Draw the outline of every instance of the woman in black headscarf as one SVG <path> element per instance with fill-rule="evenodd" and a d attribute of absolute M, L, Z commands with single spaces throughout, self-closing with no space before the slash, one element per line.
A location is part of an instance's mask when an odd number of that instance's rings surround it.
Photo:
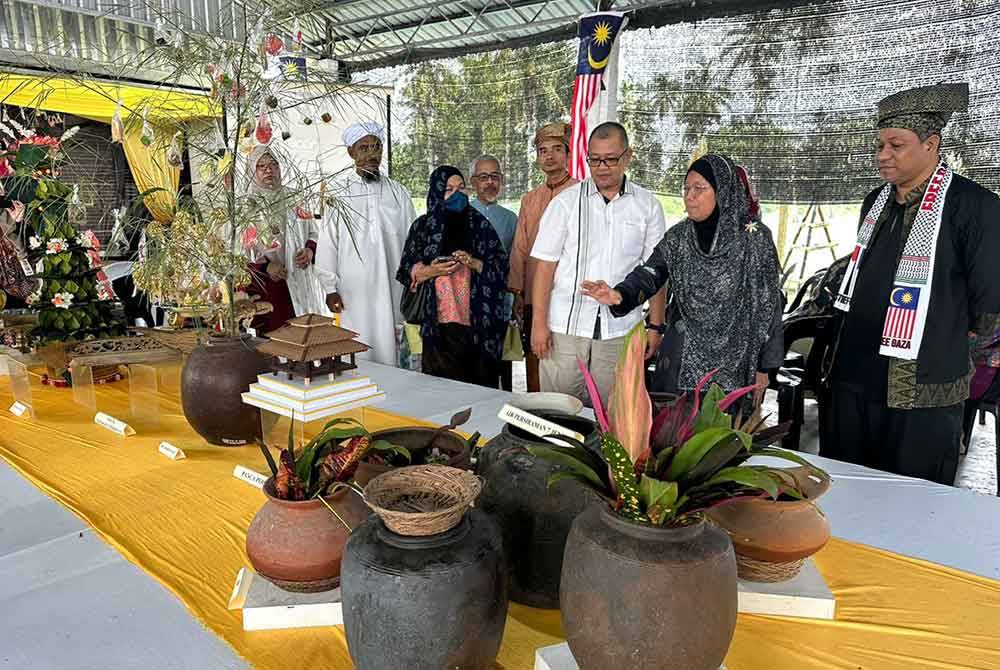
<path fill-rule="evenodd" d="M 784 355 L 781 316 L 780 266 L 770 231 L 761 222 L 744 172 L 726 156 L 711 153 L 691 164 L 684 183 L 684 202 L 688 217 L 668 230 L 649 258 L 612 289 L 604 281 L 584 281 L 582 287 L 583 293 L 610 307 L 612 315 L 625 315 L 669 282 L 670 298 L 665 335 L 652 390 L 671 392 L 691 390 L 703 375 L 719 367 L 713 379 L 726 391 L 757 384 L 757 404 L 767 386 L 769 372 L 780 366 Z"/>
<path fill-rule="evenodd" d="M 423 343 L 422 368 L 426 374 L 493 387 L 497 385 L 501 355 L 508 322 L 504 308 L 508 257 L 491 223 L 470 205 L 464 192 L 465 182 L 461 172 L 452 166 L 441 166 L 432 173 L 427 200 L 427 213 L 416 220 L 409 231 L 396 278 L 412 292 L 425 281 L 433 281 L 433 290 L 427 291 L 421 328 Z"/>

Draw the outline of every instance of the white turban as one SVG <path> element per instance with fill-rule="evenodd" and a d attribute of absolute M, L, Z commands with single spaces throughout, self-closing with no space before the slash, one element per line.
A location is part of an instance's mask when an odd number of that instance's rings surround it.
<path fill-rule="evenodd" d="M 351 147 L 360 140 L 365 137 L 370 135 L 376 137 L 381 141 L 383 138 L 383 129 L 378 123 L 372 122 L 361 122 L 352 125 L 345 129 L 342 135 L 343 144 L 347 147 Z"/>

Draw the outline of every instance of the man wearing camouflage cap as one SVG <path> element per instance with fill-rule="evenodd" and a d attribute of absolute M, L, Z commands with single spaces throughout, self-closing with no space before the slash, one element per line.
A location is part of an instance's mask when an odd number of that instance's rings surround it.
<path fill-rule="evenodd" d="M 531 351 L 530 340 L 532 314 L 530 290 L 535 262 L 530 255 L 544 211 L 553 198 L 567 188 L 577 183 L 568 173 L 568 152 L 571 130 L 570 125 L 565 123 L 549 123 L 535 133 L 534 143 L 538 168 L 545 174 L 545 182 L 524 195 L 521 202 L 510 259 L 508 288 L 515 297 L 514 312 L 516 318 L 521 325 L 524 345 L 528 391 L 539 391 L 539 361 Z"/>
<path fill-rule="evenodd" d="M 821 413 L 821 455 L 883 470 L 952 485 L 956 475 L 961 435 L 963 401 L 968 397 L 972 364 L 1000 327 L 1000 283 L 997 279 L 997 259 L 1000 254 L 1000 200 L 994 193 L 955 173 L 940 159 L 941 132 L 953 113 L 967 110 L 968 84 L 942 84 L 906 90 L 883 99 L 878 106 L 878 170 L 886 183 L 865 198 L 857 241 L 834 305 L 843 312 L 829 372 L 831 384 L 829 405 Z"/>

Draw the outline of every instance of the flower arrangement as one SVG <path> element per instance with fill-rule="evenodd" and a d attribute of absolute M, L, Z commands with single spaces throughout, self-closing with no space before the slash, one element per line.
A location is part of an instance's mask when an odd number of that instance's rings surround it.
<path fill-rule="evenodd" d="M 606 412 L 591 375 L 581 360 L 580 367 L 585 377 L 600 430 L 600 454 L 569 438 L 554 435 L 568 446 L 532 447 L 531 452 L 560 466 L 549 482 L 573 478 L 599 493 L 624 519 L 650 525 L 684 525 L 711 507 L 741 497 L 802 498 L 794 479 L 778 468 L 746 464 L 752 456 L 769 456 L 792 461 L 822 472 L 796 454 L 769 446 L 787 431 L 787 425 L 764 429 L 762 419 L 756 421 L 727 413 L 734 404 L 755 389 L 751 386 L 725 394 L 713 383 L 702 400 L 702 391 L 715 371 L 708 373 L 691 393 L 684 394 L 654 416 L 644 381 L 645 330 L 641 323 L 629 333 L 617 366 L 615 386 Z"/>

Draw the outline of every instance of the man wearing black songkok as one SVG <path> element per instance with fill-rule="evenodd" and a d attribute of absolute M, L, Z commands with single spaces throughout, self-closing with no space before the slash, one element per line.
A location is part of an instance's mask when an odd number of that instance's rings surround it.
<path fill-rule="evenodd" d="M 829 406 L 821 408 L 821 455 L 901 474 L 953 485 L 957 470 L 963 402 L 968 396 L 972 364 L 1000 326 L 1000 283 L 997 279 L 997 259 L 1000 254 L 1000 198 L 980 185 L 953 172 L 940 158 L 941 132 L 953 113 L 967 109 L 968 84 L 943 84 L 906 90 L 883 99 L 878 106 L 878 169 L 886 183 L 868 195 L 863 204 L 858 238 L 835 304 L 844 313 L 828 369 L 831 386 Z"/>

